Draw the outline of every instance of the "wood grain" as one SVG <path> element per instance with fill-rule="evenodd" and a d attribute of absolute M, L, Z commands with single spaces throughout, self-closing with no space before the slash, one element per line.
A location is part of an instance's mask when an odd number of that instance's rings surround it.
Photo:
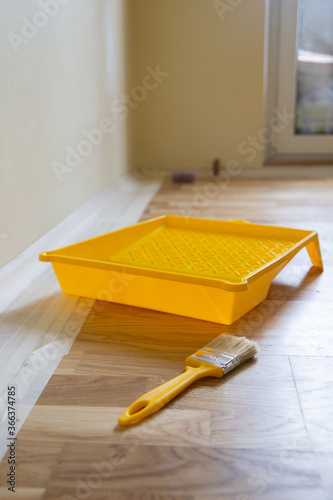
<path fill-rule="evenodd" d="M 305 250 L 296 256 L 273 282 L 266 300 L 234 324 L 227 326 L 106 302 L 95 302 L 68 355 L 64 357 L 21 429 L 18 438 L 19 461 L 21 469 L 17 498 L 56 500 L 88 499 L 93 500 L 297 500 L 330 500 L 333 496 L 332 468 L 333 464 L 333 337 L 332 332 L 333 258 L 333 181 L 329 179 L 290 180 L 232 180 L 224 187 L 212 180 L 200 181 L 193 185 L 175 185 L 167 180 L 144 212 L 143 219 L 167 213 L 225 219 L 246 219 L 255 222 L 319 230 L 325 269 L 322 275 L 313 267 Z M 223 332 L 254 338 L 262 349 L 257 360 L 246 363 L 221 379 L 199 380 L 157 414 L 128 429 L 118 427 L 117 420 L 124 409 L 140 395 L 182 372 L 186 356 L 209 342 Z M 7 464 L 3 460 L 0 470 L 3 479 Z"/>
<path fill-rule="evenodd" d="M 165 446 L 161 447 L 133 443 L 132 448 L 121 445 L 69 443 L 66 447 L 50 485 L 51 494 L 48 498 L 53 498 L 51 490 L 72 493 L 74 480 L 84 490 L 93 491 L 101 489 L 117 494 L 126 492 L 123 498 L 131 498 L 131 492 L 150 494 L 150 498 L 160 498 L 166 498 L 186 494 L 196 499 L 215 498 L 233 498 L 250 493 L 252 498 L 267 498 L 295 500 L 299 498 L 324 498 L 321 489 L 321 479 L 312 453 L 298 453 L 296 460 L 293 452 L 280 453 L 273 450 L 258 451 L 254 454 L 252 450 L 237 450 L 202 446 L 194 448 Z M 104 479 L 95 477 L 95 487 L 90 475 L 94 470 L 99 470 Z"/>

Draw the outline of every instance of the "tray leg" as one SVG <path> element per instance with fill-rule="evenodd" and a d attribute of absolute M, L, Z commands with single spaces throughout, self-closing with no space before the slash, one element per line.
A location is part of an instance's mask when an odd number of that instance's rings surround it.
<path fill-rule="evenodd" d="M 313 239 L 306 247 L 308 253 L 310 258 L 313 265 L 323 270 L 323 266 L 320 248 L 319 242 L 318 235 L 316 234 Z"/>

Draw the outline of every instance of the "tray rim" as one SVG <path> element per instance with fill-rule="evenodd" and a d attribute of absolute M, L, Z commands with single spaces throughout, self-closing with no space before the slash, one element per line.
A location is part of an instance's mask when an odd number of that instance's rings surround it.
<path fill-rule="evenodd" d="M 94 268 L 155 278 L 176 281 L 205 286 L 210 286 L 233 292 L 246 291 L 251 283 L 264 275 L 286 261 L 286 264 L 303 248 L 318 237 L 317 231 L 311 231 L 307 230 L 260 224 L 253 224 L 247 221 L 235 220 L 203 219 L 184 216 L 168 215 L 163 215 L 124 228 L 87 239 L 52 251 L 42 252 L 39 255 L 39 260 L 44 262 L 59 263 L 75 266 Z M 149 225 L 149 223 L 163 222 L 167 225 L 175 219 L 180 220 L 200 221 L 201 224 L 206 221 L 217 223 L 227 223 L 231 226 L 236 225 L 245 224 L 249 227 L 262 229 L 266 228 L 301 232 L 307 236 L 298 241 L 283 254 L 278 256 L 238 281 L 226 280 L 218 278 L 186 274 L 179 271 L 174 272 L 166 270 L 145 268 L 138 266 L 127 264 L 122 264 L 72 256 L 60 255 L 67 249 L 104 238 L 116 233 L 127 231 L 131 228 L 141 225 Z"/>

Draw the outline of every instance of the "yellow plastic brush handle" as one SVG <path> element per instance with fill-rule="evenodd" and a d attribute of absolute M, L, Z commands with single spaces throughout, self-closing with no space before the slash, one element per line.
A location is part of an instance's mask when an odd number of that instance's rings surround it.
<path fill-rule="evenodd" d="M 216 366 L 203 362 L 194 359 L 190 357 L 186 361 L 187 365 L 184 372 L 178 376 L 160 386 L 145 394 L 132 403 L 121 416 L 118 421 L 119 425 L 123 426 L 127 426 L 139 421 L 159 410 L 186 388 L 195 381 L 206 376 L 223 377 L 223 371 L 221 367 Z"/>

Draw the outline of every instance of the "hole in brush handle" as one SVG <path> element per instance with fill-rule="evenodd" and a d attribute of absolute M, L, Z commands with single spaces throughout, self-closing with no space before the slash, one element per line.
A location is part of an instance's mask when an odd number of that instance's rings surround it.
<path fill-rule="evenodd" d="M 143 401 L 139 401 L 132 404 L 128 410 L 128 414 L 131 415 L 133 415 L 139 412 L 145 408 L 149 405 L 149 401 L 141 400 Z"/>

